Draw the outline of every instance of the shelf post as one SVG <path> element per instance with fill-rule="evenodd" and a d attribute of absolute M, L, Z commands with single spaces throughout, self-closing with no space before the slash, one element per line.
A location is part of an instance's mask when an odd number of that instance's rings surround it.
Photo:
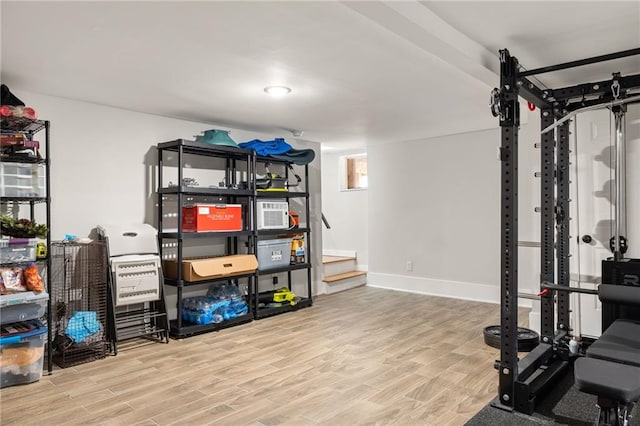
<path fill-rule="evenodd" d="M 51 264 L 51 256 L 49 251 L 51 246 L 51 208 L 50 173 L 51 160 L 50 153 L 50 121 L 44 121 L 45 131 L 45 166 L 46 214 L 46 219 L 48 230 L 46 239 L 47 249 L 47 258 L 46 262 L 47 268 L 47 288 L 49 295 L 47 314 L 48 342 L 47 340 L 47 365 L 48 373 L 51 374 L 53 369 L 53 352 L 52 343 L 53 339 L 52 328 L 52 315 L 51 292 L 52 277 Z M 34 214 L 32 205 L 32 215 Z"/>
<path fill-rule="evenodd" d="M 310 265 L 312 265 L 312 237 L 310 209 L 310 198 L 309 175 L 309 165 L 305 164 L 305 204 L 306 226 L 307 230 L 306 239 L 306 246 L 305 261 Z M 311 302 L 313 301 L 312 296 L 312 271 L 310 266 L 307 270 L 307 285 L 308 297 Z"/>
<path fill-rule="evenodd" d="M 183 277 L 182 264 L 181 260 L 183 259 L 183 240 L 182 236 L 183 230 L 181 217 L 182 219 L 183 194 L 181 189 L 177 194 L 178 200 L 178 225 L 177 246 L 177 256 L 176 260 L 177 264 L 177 274 L 176 278 L 177 282 L 176 288 L 177 296 L 176 307 L 177 315 L 176 319 L 177 331 L 179 334 L 182 327 L 182 309 Z M 182 190 L 183 180 L 183 146 L 179 145 L 177 150 L 178 158 L 178 185 Z"/>

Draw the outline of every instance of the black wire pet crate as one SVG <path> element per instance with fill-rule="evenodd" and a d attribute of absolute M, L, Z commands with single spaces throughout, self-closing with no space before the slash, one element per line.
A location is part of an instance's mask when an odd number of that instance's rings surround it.
<path fill-rule="evenodd" d="M 52 270 L 51 285 L 51 298 L 53 338 L 53 359 L 56 364 L 64 368 L 104 358 L 108 352 L 107 325 L 107 281 L 108 273 L 106 244 L 100 241 L 88 243 L 52 242 L 50 249 Z"/>

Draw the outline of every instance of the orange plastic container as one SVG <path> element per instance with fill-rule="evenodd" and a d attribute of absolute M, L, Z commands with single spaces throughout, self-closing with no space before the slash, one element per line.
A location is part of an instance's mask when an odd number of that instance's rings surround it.
<path fill-rule="evenodd" d="M 183 206 L 182 228 L 184 232 L 230 232 L 242 230 L 242 207 L 238 204 L 197 204 L 190 206 Z"/>

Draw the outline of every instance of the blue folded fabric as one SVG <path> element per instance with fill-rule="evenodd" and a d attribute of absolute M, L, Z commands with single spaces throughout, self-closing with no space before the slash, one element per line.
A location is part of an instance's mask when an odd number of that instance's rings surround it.
<path fill-rule="evenodd" d="M 81 343 L 86 340 L 87 337 L 100 331 L 101 326 L 97 319 L 97 314 L 93 311 L 75 311 L 68 322 L 65 332 L 74 342 Z"/>
<path fill-rule="evenodd" d="M 268 156 L 271 157 L 282 160 L 286 161 L 291 162 L 298 165 L 305 165 L 310 163 L 314 160 L 315 156 L 315 152 L 311 149 L 302 149 L 300 150 L 296 149 L 292 149 L 284 154 L 272 154 Z"/>
<path fill-rule="evenodd" d="M 257 139 L 237 144 L 242 148 L 254 150 L 258 155 L 266 156 L 272 154 L 282 154 L 288 152 L 293 148 L 282 138 L 275 138 L 274 140 L 264 141 Z"/>

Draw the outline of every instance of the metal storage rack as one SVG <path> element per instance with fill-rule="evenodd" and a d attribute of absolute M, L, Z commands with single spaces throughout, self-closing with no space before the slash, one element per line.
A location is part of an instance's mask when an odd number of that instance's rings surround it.
<path fill-rule="evenodd" d="M 53 307 L 50 328 L 55 336 L 53 340 L 52 350 L 54 362 L 61 367 L 65 368 L 105 358 L 109 347 L 107 328 L 108 323 L 107 314 L 108 272 L 106 243 L 98 241 L 85 244 L 56 241 L 48 248 L 52 266 L 50 273 L 52 288 L 50 298 Z"/>
<path fill-rule="evenodd" d="M 308 165 L 304 165 L 304 191 L 289 191 L 261 192 L 256 190 L 256 200 L 262 198 L 287 199 L 285 200 L 298 199 L 304 202 L 304 218 L 306 222 L 305 226 L 287 230 L 277 229 L 259 230 L 255 228 L 255 239 L 256 243 L 263 238 L 272 238 L 276 236 L 288 236 L 296 234 L 304 234 L 306 248 L 304 263 L 284 266 L 277 268 L 261 271 L 259 268 L 256 272 L 254 295 L 255 299 L 253 303 L 255 320 L 312 306 L 312 265 L 310 215 L 309 192 L 309 174 Z M 307 280 L 306 287 L 307 293 L 306 297 L 301 297 L 295 305 L 285 305 L 278 307 L 260 307 L 259 300 L 260 296 L 259 287 L 259 279 L 261 275 L 269 275 L 283 272 L 287 272 L 287 287 L 292 291 L 292 272 L 296 270 L 306 270 Z M 272 165 L 278 165 L 284 168 L 284 176 L 289 182 L 292 163 L 268 157 L 257 156 L 255 161 Z"/>
<path fill-rule="evenodd" d="M 45 192 L 40 197 L 18 196 L 0 196 L 0 205 L 4 208 L 26 205 L 29 209 L 29 217 L 33 222 L 36 217 L 36 204 L 45 204 L 45 224 L 50 227 L 51 222 L 50 199 L 50 122 L 45 120 L 33 120 L 25 118 L 1 117 L 0 134 L 5 135 L 14 135 L 19 134 L 23 135 L 29 140 L 33 140 L 33 136 L 43 130 L 45 131 L 44 150 L 45 158 L 38 158 L 34 161 L 24 161 L 14 160 L 10 162 L 23 162 L 27 164 L 40 164 L 44 166 L 45 172 Z M 48 329 L 46 350 L 47 358 L 47 368 L 49 375 L 53 370 L 52 346 L 52 318 L 51 301 L 49 297 L 47 304 L 46 320 Z M 50 256 L 36 260 L 39 265 L 45 266 L 39 268 L 41 275 L 45 275 L 46 291 L 51 292 L 51 279 L 50 275 L 51 263 Z M 46 238 L 47 247 L 51 247 L 51 232 L 49 228 Z"/>
<path fill-rule="evenodd" d="M 227 255 L 238 253 L 239 239 L 246 237 L 248 252 L 252 254 L 255 217 L 254 211 L 255 189 L 255 154 L 250 150 L 179 139 L 157 145 L 158 155 L 158 225 L 160 258 L 167 259 L 167 243 L 172 241 L 176 251 L 177 271 L 176 278 L 165 277 L 164 284 L 176 288 L 177 298 L 176 304 L 177 318 L 170 321 L 170 336 L 177 338 L 181 338 L 229 327 L 248 322 L 253 319 L 253 311 L 251 305 L 251 292 L 255 276 L 254 272 L 189 283 L 183 279 L 182 261 L 184 257 L 185 242 L 210 240 L 224 238 Z M 185 287 L 192 287 L 230 282 L 238 285 L 241 279 L 248 279 L 246 301 L 249 308 L 248 313 L 219 323 L 203 324 L 186 324 L 182 317 L 182 304 Z M 243 222 L 243 229 L 235 232 L 183 232 L 182 221 L 182 208 L 187 200 L 204 197 L 219 198 L 228 204 L 245 200 L 248 211 Z M 196 187 L 184 185 L 185 155 L 223 159 L 225 163 L 224 172 L 224 182 L 227 187 Z M 163 187 L 163 168 L 167 163 L 171 154 L 175 155 L 172 162 L 177 164 L 177 185 Z M 165 216 L 165 203 L 173 203 L 177 208 L 177 230 L 170 232 L 164 228 Z M 247 189 L 239 189 L 238 175 L 241 165 L 246 166 Z M 168 198 L 175 197 L 175 201 Z"/>

